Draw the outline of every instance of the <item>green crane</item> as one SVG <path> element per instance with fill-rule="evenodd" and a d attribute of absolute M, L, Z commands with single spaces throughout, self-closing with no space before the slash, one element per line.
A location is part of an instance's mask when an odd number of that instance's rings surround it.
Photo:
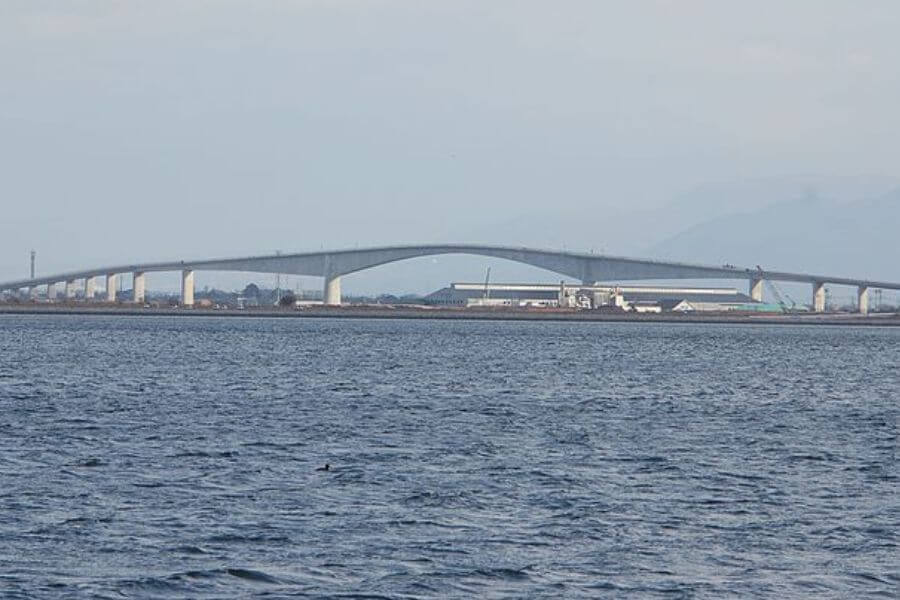
<path fill-rule="evenodd" d="M 764 271 L 760 265 L 757 265 L 758 274 L 760 279 L 764 281 L 771 294 L 775 298 L 783 313 L 790 313 L 799 312 L 797 308 L 797 303 L 787 294 L 782 292 L 778 286 L 772 281 L 766 278 Z M 788 306 L 784 299 L 786 297 L 792 305 Z"/>

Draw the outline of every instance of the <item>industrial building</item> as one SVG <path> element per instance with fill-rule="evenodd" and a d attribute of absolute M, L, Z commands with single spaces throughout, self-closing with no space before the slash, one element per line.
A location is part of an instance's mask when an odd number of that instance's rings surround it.
<path fill-rule="evenodd" d="M 762 311 L 768 306 L 754 301 L 747 295 L 739 292 L 733 288 L 686 288 L 630 286 L 552 284 L 453 283 L 448 287 L 443 288 L 425 297 L 426 304 L 437 306 L 460 307 L 554 307 L 596 309 L 604 308 L 643 313 L 662 312 L 739 311 Z M 779 307 L 772 307 L 772 311 L 780 311 Z"/>

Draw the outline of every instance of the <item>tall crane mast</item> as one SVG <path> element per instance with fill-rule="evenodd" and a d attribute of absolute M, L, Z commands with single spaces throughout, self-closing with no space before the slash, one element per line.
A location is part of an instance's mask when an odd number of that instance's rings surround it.
<path fill-rule="evenodd" d="M 757 264 L 757 269 L 760 279 L 762 279 L 780 307 L 783 313 L 788 313 L 796 311 L 796 302 L 788 296 L 788 298 L 791 302 L 790 308 L 785 301 L 782 293 L 778 286 L 774 282 L 767 279 L 761 266 Z"/>

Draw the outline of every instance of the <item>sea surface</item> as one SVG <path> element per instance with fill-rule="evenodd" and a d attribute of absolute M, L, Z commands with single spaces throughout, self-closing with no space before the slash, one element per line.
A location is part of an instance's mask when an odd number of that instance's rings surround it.
<path fill-rule="evenodd" d="M 174 317 L 0 316 L 0 598 L 21 598 L 711 598 L 897 598 L 900 593 L 900 490 L 897 461 L 900 390 L 900 328 Z"/>

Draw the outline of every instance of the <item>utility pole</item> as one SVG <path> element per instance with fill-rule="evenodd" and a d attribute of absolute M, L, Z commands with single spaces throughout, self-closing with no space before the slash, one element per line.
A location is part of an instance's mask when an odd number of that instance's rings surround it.
<path fill-rule="evenodd" d="M 281 296 L 281 274 L 279 271 L 276 275 L 276 300 L 275 304 L 280 306 Z M 281 250 L 276 250 L 276 256 L 281 256 Z"/>
<path fill-rule="evenodd" d="M 35 265 L 36 251 L 31 249 L 30 254 L 30 278 L 33 279 L 35 278 Z"/>

